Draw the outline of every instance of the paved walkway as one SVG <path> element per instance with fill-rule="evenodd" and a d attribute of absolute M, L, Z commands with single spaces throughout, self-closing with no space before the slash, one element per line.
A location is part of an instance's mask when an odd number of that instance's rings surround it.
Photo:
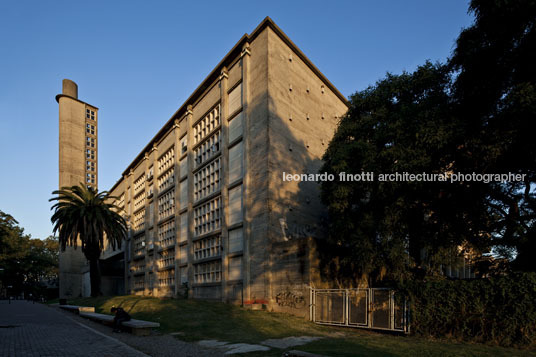
<path fill-rule="evenodd" d="M 148 356 L 117 340 L 105 335 L 78 322 L 59 312 L 54 308 L 45 305 L 23 301 L 12 301 L 10 305 L 7 300 L 0 300 L 0 356 L 4 357 L 19 356 Z"/>

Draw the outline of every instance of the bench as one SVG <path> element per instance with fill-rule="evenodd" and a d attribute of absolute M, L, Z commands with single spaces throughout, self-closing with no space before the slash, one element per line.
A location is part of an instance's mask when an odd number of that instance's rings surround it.
<path fill-rule="evenodd" d="M 95 312 L 95 308 L 93 307 L 78 306 L 72 305 L 59 305 L 60 308 L 79 314 L 81 312 Z"/>
<path fill-rule="evenodd" d="M 144 336 L 149 335 L 152 328 L 156 328 L 160 327 L 160 323 L 146 321 L 140 320 L 132 319 L 129 321 L 123 322 L 122 326 L 129 328 L 132 333 L 137 336 Z M 87 318 L 91 320 L 103 323 L 109 325 L 113 324 L 114 316 L 110 315 L 91 312 L 80 312 L 80 316 Z"/>

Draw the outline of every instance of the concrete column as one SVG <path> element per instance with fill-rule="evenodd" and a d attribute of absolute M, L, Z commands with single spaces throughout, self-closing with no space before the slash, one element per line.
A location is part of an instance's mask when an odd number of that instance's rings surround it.
<path fill-rule="evenodd" d="M 194 219 L 193 206 L 194 196 L 193 181 L 194 157 L 194 153 L 192 149 L 194 144 L 192 133 L 193 117 L 193 108 L 191 104 L 187 106 L 186 119 L 187 130 L 188 136 L 187 140 L 188 152 L 187 156 L 188 176 L 188 210 L 188 249 L 188 285 L 190 288 L 189 299 L 193 298 L 193 290 L 192 286 L 194 283 L 194 276 L 192 260 L 194 256 L 192 239 L 194 235 Z"/>

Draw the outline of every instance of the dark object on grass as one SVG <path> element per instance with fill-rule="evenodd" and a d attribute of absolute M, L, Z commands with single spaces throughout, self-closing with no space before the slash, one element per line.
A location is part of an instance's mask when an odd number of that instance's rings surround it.
<path fill-rule="evenodd" d="M 121 332 L 121 325 L 123 322 L 130 321 L 131 319 L 130 315 L 123 309 L 120 307 L 117 308 L 112 306 L 111 311 L 115 316 L 114 317 L 114 328 L 113 332 Z"/>

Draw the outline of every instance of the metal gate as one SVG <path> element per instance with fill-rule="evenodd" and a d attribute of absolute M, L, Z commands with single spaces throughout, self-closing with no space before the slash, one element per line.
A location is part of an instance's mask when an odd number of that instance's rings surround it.
<path fill-rule="evenodd" d="M 311 288 L 310 295 L 310 321 L 321 324 L 397 331 L 409 333 L 409 306 L 406 299 L 394 290 L 387 288 L 345 289 L 317 289 Z"/>

